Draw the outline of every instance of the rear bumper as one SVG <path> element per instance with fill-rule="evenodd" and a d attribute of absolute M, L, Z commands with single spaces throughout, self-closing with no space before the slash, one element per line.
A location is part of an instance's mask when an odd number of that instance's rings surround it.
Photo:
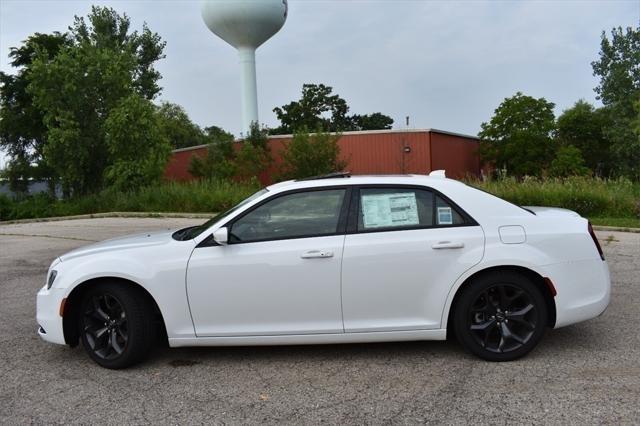
<path fill-rule="evenodd" d="M 52 288 L 48 290 L 44 287 L 37 293 L 37 304 L 36 317 L 38 325 L 38 333 L 43 340 L 53 343 L 60 344 L 66 344 L 64 337 L 62 317 L 60 315 L 60 307 L 63 297 L 64 290 L 60 289 Z"/>
<path fill-rule="evenodd" d="M 556 307 L 556 321 L 555 328 L 561 327 L 597 317 L 603 313 L 609 304 L 611 289 L 609 269 L 606 262 L 598 259 L 548 265 L 542 268 L 547 277 L 551 279 L 557 291 L 555 299 Z"/>

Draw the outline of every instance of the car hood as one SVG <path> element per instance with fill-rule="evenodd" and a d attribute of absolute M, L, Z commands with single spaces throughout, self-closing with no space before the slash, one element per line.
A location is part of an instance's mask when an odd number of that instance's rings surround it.
<path fill-rule="evenodd" d="M 571 210 L 560 208 L 549 207 L 529 206 L 524 206 L 523 208 L 527 209 L 533 212 L 537 215 L 545 217 L 553 216 L 557 217 L 558 216 L 568 216 L 581 217 L 577 212 Z"/>
<path fill-rule="evenodd" d="M 59 258 L 63 261 L 94 254 L 127 249 L 143 248 L 160 245 L 167 244 L 174 241 L 172 235 L 175 230 L 160 231 L 143 233 L 115 238 L 99 242 L 78 248 L 63 255 Z"/>

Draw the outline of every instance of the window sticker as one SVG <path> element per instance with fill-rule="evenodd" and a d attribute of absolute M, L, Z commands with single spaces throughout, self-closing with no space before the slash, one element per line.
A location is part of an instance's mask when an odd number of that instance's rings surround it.
<path fill-rule="evenodd" d="M 380 194 L 362 195 L 362 201 L 363 223 L 365 229 L 385 227 L 398 227 L 415 225 L 419 224 L 416 196 L 414 192 Z"/>
<path fill-rule="evenodd" d="M 452 211 L 451 207 L 438 207 L 437 210 L 437 214 L 438 224 L 441 225 L 449 225 L 453 224 L 453 218 Z"/>

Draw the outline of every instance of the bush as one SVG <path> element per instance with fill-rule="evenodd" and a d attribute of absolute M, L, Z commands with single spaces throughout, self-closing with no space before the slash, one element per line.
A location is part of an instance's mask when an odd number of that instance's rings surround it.
<path fill-rule="evenodd" d="M 145 187 L 137 190 L 124 192 L 108 189 L 97 194 L 68 200 L 55 200 L 43 194 L 32 195 L 22 200 L 15 200 L 5 196 L 0 196 L 0 220 L 9 220 L 97 213 L 118 211 L 141 212 L 190 212 L 210 213 L 226 210 L 258 190 L 260 186 L 256 181 L 241 184 L 227 181 L 203 180 L 198 182 L 180 183 L 174 182 Z"/>
<path fill-rule="evenodd" d="M 581 151 L 577 148 L 571 145 L 561 147 L 557 150 L 556 155 L 550 166 L 550 174 L 556 177 L 579 176 L 584 176 L 590 173 L 590 169 L 586 167 Z"/>
<path fill-rule="evenodd" d="M 303 128 L 303 131 L 295 133 L 292 140 L 286 146 L 283 155 L 283 174 L 282 178 L 291 179 L 298 179 L 341 171 L 346 167 L 346 163 L 340 159 L 340 149 L 338 142 L 340 135 L 336 135 L 318 130 L 315 134 L 309 134 L 307 130 Z"/>
<path fill-rule="evenodd" d="M 107 149 L 111 159 L 111 164 L 105 168 L 105 178 L 110 187 L 121 190 L 127 190 L 158 182 L 161 178 L 170 154 L 171 146 L 165 135 L 160 130 L 160 121 L 154 105 L 149 101 L 138 95 L 132 95 L 123 99 L 111 112 L 105 123 Z"/>

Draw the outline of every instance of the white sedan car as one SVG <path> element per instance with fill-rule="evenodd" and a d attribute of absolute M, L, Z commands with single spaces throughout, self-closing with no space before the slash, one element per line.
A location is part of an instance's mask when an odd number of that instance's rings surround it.
<path fill-rule="evenodd" d="M 272 185 L 198 227 L 118 238 L 76 249 L 52 261 L 45 284 L 36 297 L 39 334 L 46 341 L 74 346 L 81 341 L 89 356 L 104 368 L 121 368 L 134 364 L 148 355 L 158 337 L 166 338 L 171 347 L 190 346 L 313 344 L 423 340 L 442 340 L 453 334 L 469 352 L 490 361 L 509 361 L 527 354 L 540 340 L 546 328 L 557 328 L 599 316 L 610 300 L 610 272 L 589 221 L 568 210 L 537 207 L 523 208 L 444 176 L 443 172 L 425 176 L 365 176 L 333 175 Z"/>

